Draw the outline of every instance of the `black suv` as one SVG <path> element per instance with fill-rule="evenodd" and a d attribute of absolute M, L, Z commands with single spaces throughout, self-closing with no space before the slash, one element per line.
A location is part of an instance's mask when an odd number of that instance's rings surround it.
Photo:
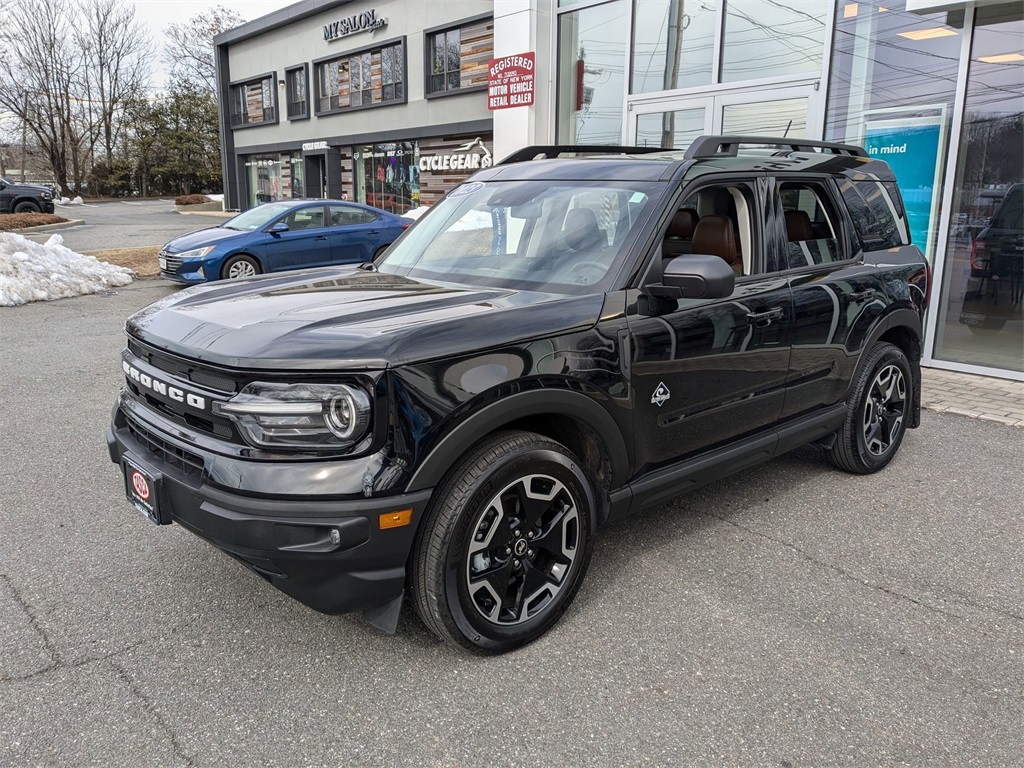
<path fill-rule="evenodd" d="M 616 147 L 531 147 L 472 177 L 440 201 L 373 264 L 289 273 L 186 289 L 130 317 L 122 366 L 127 380 L 117 399 L 108 438 L 111 459 L 122 467 L 128 497 L 153 523 L 179 523 L 236 558 L 291 596 L 324 613 L 357 611 L 381 629 L 394 632 L 405 593 L 432 632 L 468 650 L 503 652 L 538 638 L 560 618 L 583 581 L 596 530 L 614 520 L 807 443 L 818 443 L 836 466 L 855 473 L 875 472 L 893 460 L 907 428 L 919 424 L 921 332 L 930 275 L 920 251 L 909 243 L 904 209 L 890 168 L 857 147 L 793 139 L 703 136 L 684 152 Z"/>
<path fill-rule="evenodd" d="M 54 213 L 53 190 L 45 186 L 15 183 L 0 176 L 0 214 L 13 213 Z"/>

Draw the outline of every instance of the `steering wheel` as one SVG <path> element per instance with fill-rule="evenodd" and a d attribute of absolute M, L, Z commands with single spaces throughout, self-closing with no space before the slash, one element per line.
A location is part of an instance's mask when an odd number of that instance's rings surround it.
<path fill-rule="evenodd" d="M 586 261 L 580 261 L 573 264 L 570 271 L 574 273 L 586 268 L 597 270 L 603 272 L 607 271 L 608 267 L 607 265 L 596 261 L 584 260 Z"/>

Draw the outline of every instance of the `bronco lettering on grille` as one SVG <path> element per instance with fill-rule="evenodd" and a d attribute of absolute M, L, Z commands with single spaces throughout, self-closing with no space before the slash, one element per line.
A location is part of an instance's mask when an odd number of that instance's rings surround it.
<path fill-rule="evenodd" d="M 122 367 L 127 377 L 144 388 L 169 398 L 174 401 L 185 404 L 198 410 L 206 410 L 207 404 L 206 398 L 174 386 L 154 378 L 131 365 L 126 361 L 122 361 Z"/>

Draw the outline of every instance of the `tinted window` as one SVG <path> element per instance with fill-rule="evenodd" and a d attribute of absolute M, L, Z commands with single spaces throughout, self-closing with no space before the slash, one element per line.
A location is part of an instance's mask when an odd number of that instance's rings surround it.
<path fill-rule="evenodd" d="M 844 258 L 839 245 L 837 220 L 825 190 L 816 184 L 786 182 L 781 184 L 779 194 L 784 216 L 787 240 L 786 256 L 789 269 L 839 261 Z"/>
<path fill-rule="evenodd" d="M 348 206 L 330 206 L 330 218 L 332 226 L 348 226 L 369 223 L 376 221 L 379 217 L 372 212 L 357 208 Z"/>
<path fill-rule="evenodd" d="M 854 224 L 855 229 L 865 250 L 876 250 L 895 247 L 908 244 L 909 240 L 901 201 L 894 185 L 890 185 L 894 191 L 887 191 L 881 183 L 873 181 L 861 181 L 853 182 L 845 180 L 840 183 L 840 190 Z"/>
<path fill-rule="evenodd" d="M 294 231 L 299 230 L 315 229 L 323 227 L 323 210 L 321 206 L 299 209 L 292 212 L 281 220 L 288 225 L 290 230 Z"/>

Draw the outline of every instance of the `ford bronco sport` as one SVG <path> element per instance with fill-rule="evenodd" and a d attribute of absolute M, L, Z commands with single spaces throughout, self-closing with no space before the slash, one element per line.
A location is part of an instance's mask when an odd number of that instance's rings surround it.
<path fill-rule="evenodd" d="M 834 465 L 854 473 L 870 473 L 886 467 L 920 417 L 921 328 L 929 289 L 929 267 L 910 240 L 902 201 L 890 168 L 857 147 L 798 139 L 714 136 L 697 139 L 686 152 L 616 147 L 530 147 L 475 175 L 439 202 L 374 263 L 280 274 L 183 290 L 140 311 L 126 322 L 125 385 L 116 399 L 108 442 L 131 502 L 156 524 L 178 523 L 233 556 L 287 594 L 327 614 L 362 611 L 368 622 L 393 633 L 405 595 L 433 633 L 459 646 L 479 652 L 503 652 L 541 637 L 564 613 L 583 581 L 597 530 L 612 521 L 810 442 L 821 446 Z"/>

